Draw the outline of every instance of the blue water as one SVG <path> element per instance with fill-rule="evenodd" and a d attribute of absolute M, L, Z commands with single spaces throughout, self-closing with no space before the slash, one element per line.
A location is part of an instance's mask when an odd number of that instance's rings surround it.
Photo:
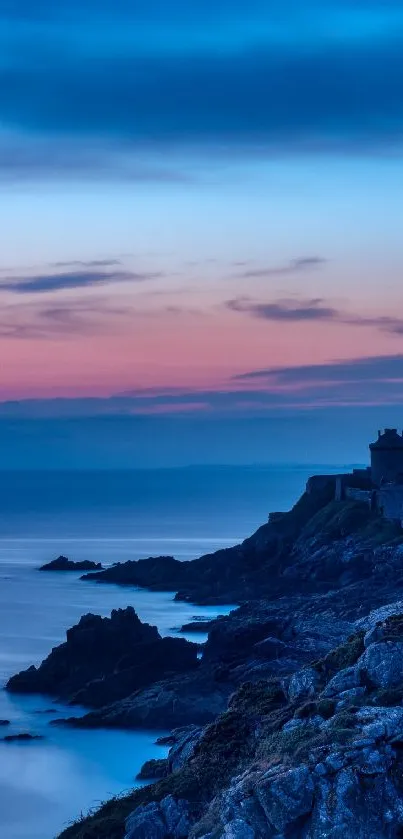
<path fill-rule="evenodd" d="M 79 581 L 79 575 L 39 574 L 38 566 L 62 553 L 75 560 L 93 559 L 106 564 L 156 554 L 172 554 L 184 560 L 241 541 L 266 520 L 270 510 L 287 509 L 301 492 L 307 478 L 316 468 L 250 468 L 210 468 L 132 472 L 70 473 L 0 472 L 0 686 L 10 675 L 43 659 L 53 646 L 63 641 L 66 629 L 89 611 L 107 616 L 111 609 L 133 605 L 142 619 L 158 626 L 161 634 L 168 634 L 197 615 L 215 616 L 219 610 L 174 602 L 172 594 L 158 594 Z M 17 698 L 0 689 L 0 718 L 11 719 L 11 726 L 0 731 L 0 735 L 25 731 L 45 735 L 45 740 L 23 744 L 0 744 L 0 828 L 5 839 L 51 839 L 72 819 L 104 799 L 133 786 L 135 777 L 145 759 L 164 756 L 165 750 L 155 745 L 156 732 L 73 731 L 49 727 L 51 701 L 39 697 Z M 71 715 L 71 710 L 58 705 L 57 715 Z"/>

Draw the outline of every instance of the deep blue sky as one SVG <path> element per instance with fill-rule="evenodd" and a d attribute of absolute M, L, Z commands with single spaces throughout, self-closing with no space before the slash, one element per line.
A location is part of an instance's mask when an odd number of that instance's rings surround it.
<path fill-rule="evenodd" d="M 342 461 L 366 458 L 366 443 L 380 424 L 399 424 L 403 389 L 403 255 L 401 237 L 403 210 L 403 0 L 53 0 L 4 0 L 0 4 L 0 223 L 3 237 L 0 270 L 0 452 L 3 465 L 150 465 L 201 462 L 247 462 L 272 459 Z"/>

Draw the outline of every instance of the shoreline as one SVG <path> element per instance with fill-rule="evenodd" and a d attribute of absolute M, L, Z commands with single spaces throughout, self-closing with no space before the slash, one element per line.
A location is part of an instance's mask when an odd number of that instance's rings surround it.
<path fill-rule="evenodd" d="M 171 754 L 164 768 L 164 779 L 135 791 L 120 802 L 108 804 L 99 812 L 59 835 L 66 839 L 124 839 L 126 820 L 137 806 L 152 807 L 155 818 L 166 820 L 165 800 L 177 799 L 177 783 L 184 784 L 181 795 L 187 802 L 186 817 L 192 825 L 202 814 L 193 800 L 192 785 L 197 777 L 202 780 L 203 811 L 230 782 L 236 767 L 240 768 L 238 747 L 252 755 L 250 723 L 262 705 L 277 715 L 281 706 L 290 727 L 297 710 L 288 688 L 294 677 L 309 682 L 307 698 L 315 697 L 305 712 L 310 726 L 318 725 L 314 711 L 318 701 L 333 720 L 335 704 L 316 699 L 317 681 L 322 692 L 328 686 L 311 676 L 314 661 L 327 661 L 338 648 L 336 670 L 332 664 L 332 679 L 340 671 L 340 658 L 354 667 L 365 651 L 355 621 L 403 594 L 403 585 L 398 574 L 403 533 L 358 502 L 349 500 L 335 502 L 323 488 L 319 493 L 304 494 L 287 514 L 274 517 L 240 545 L 183 564 L 171 558 L 152 558 L 113 566 L 100 574 L 107 583 L 117 583 L 116 576 L 131 574 L 115 591 L 127 592 L 133 584 L 139 585 L 139 574 L 150 583 L 153 592 L 161 583 L 165 591 L 169 573 L 181 586 L 175 602 L 188 602 L 193 594 L 216 604 L 221 597 L 240 594 L 247 601 L 228 615 L 212 620 L 201 660 L 179 676 L 161 673 L 129 695 L 130 680 L 120 696 L 105 706 L 98 695 L 95 708 L 83 716 L 60 721 L 69 729 L 137 729 L 142 725 L 147 728 L 182 729 L 185 738 L 193 732 L 186 750 L 178 740 L 173 744 L 183 755 L 173 768 Z M 205 776 L 205 770 L 226 741 L 236 757 L 234 764 L 229 760 L 228 773 L 219 782 L 212 767 Z M 351 702 L 360 707 L 356 697 L 370 695 L 359 681 L 352 686 Z M 271 708 L 271 685 L 275 685 L 275 709 Z M 342 747 L 336 737 L 325 746 Z M 87 580 L 99 579 L 98 573 L 86 575 Z M 150 765 L 148 771 L 161 771 L 161 766 Z M 356 638 L 350 649 L 348 638 Z M 197 620 L 191 628 L 200 629 Z M 222 742 L 221 725 L 226 733 Z M 109 811 L 114 813 L 111 827 Z"/>

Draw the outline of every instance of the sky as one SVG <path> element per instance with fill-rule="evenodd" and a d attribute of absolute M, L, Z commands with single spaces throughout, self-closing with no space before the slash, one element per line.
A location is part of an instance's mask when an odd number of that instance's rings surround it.
<path fill-rule="evenodd" d="M 0 462 L 6 468 L 69 465 L 113 466 L 182 465 L 195 462 L 245 463 L 287 460 L 321 462 L 366 461 L 368 442 L 379 426 L 403 424 L 403 0 L 157 0 L 0 0 Z"/>

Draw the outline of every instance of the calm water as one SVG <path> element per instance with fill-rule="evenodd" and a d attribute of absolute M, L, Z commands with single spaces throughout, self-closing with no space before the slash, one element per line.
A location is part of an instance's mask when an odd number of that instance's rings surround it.
<path fill-rule="evenodd" d="M 114 608 L 133 605 L 142 619 L 158 626 L 161 634 L 168 634 L 196 615 L 216 615 L 218 610 L 173 603 L 173 596 L 81 582 L 76 575 L 39 574 L 36 567 L 63 552 L 74 560 L 93 559 L 106 564 L 156 554 L 172 554 L 186 560 L 242 540 L 267 519 L 268 511 L 287 509 L 302 491 L 306 478 L 316 467 L 275 470 L 258 467 L 246 469 L 195 469 L 121 473 L 0 473 L 0 685 L 12 674 L 43 659 L 53 646 L 63 641 L 66 629 L 88 611 L 106 615 Z M 24 731 L 46 735 L 42 741 L 16 745 L 0 743 L 0 828 L 5 839 L 52 839 L 70 820 L 105 798 L 133 786 L 136 773 L 147 758 L 164 756 L 165 751 L 155 745 L 156 732 L 71 731 L 49 727 L 51 702 L 40 697 L 16 698 L 0 690 L 0 718 L 10 719 L 12 724 L 4 733 Z M 57 715 L 71 714 L 71 710 L 58 705 Z"/>

